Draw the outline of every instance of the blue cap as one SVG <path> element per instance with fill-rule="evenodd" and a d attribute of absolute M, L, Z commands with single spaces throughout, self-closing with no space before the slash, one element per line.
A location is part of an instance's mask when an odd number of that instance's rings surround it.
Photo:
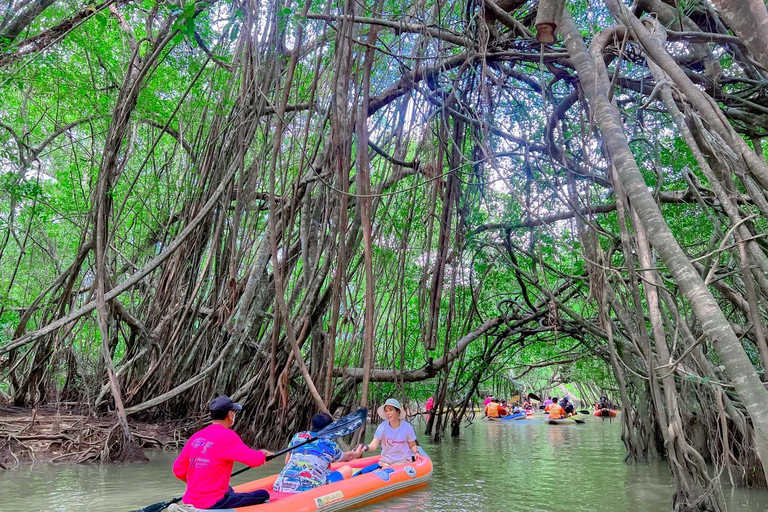
<path fill-rule="evenodd" d="M 240 404 L 233 402 L 231 398 L 227 396 L 223 395 L 215 398 L 209 403 L 209 411 L 239 411 L 243 408 Z"/>

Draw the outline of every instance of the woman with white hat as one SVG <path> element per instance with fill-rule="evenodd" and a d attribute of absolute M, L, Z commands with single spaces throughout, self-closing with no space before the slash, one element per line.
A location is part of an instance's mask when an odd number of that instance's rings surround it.
<path fill-rule="evenodd" d="M 379 416 L 386 421 L 379 425 L 372 440 L 368 445 L 364 445 L 364 451 L 377 449 L 381 443 L 382 449 L 382 455 L 379 463 L 380 467 L 385 468 L 395 464 L 404 464 L 421 459 L 416 440 L 416 435 L 412 425 L 405 421 L 406 415 L 398 400 L 390 398 L 377 411 Z"/>

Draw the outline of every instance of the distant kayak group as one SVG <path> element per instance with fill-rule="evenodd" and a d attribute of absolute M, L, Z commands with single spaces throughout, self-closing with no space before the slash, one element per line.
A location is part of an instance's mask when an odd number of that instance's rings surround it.
<path fill-rule="evenodd" d="M 521 403 L 516 403 L 510 406 L 507 400 L 492 396 L 487 397 L 485 402 L 484 417 L 491 421 L 507 422 L 526 419 L 534 416 L 535 409 L 530 400 L 530 395 Z M 569 424 L 582 424 L 586 422 L 578 416 L 583 417 L 590 414 L 590 410 L 577 410 L 572 400 L 567 395 L 561 399 L 555 396 L 547 398 L 539 407 L 544 413 L 544 418 L 550 425 Z M 619 410 L 605 397 L 601 397 L 600 401 L 594 404 L 594 417 L 615 418 Z"/>
<path fill-rule="evenodd" d="M 527 399 L 522 406 L 518 404 L 510 407 L 506 399 L 500 399 L 493 396 L 486 397 L 484 413 L 485 417 L 491 420 L 504 420 L 523 419 L 529 415 L 533 415 L 533 408 L 531 404 Z"/>

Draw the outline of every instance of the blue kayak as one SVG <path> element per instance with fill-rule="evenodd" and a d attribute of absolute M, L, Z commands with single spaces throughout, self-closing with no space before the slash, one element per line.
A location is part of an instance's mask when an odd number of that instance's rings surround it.
<path fill-rule="evenodd" d="M 525 419 L 527 416 L 525 412 L 519 412 L 521 413 L 507 415 L 507 416 L 495 418 L 491 417 L 487 418 L 490 420 L 497 421 L 505 421 Z"/>

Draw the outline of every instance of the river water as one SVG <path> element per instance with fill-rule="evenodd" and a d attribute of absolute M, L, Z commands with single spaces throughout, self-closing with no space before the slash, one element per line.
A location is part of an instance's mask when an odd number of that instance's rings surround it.
<path fill-rule="evenodd" d="M 354 510 L 362 512 L 438 511 L 443 512 L 484 511 L 609 512 L 652 512 L 669 510 L 672 490 L 666 462 L 627 464 L 623 462 L 624 453 L 619 423 L 590 417 L 584 425 L 548 425 L 540 417 L 507 423 L 479 421 L 463 430 L 461 439 L 449 439 L 437 444 L 421 442 L 434 461 L 434 474 L 429 485 Z M 175 453 L 153 453 L 149 464 L 103 465 L 35 465 L 0 472 L 0 512 L 32 511 L 49 512 L 67 511 L 126 512 L 183 494 L 183 484 L 175 480 L 170 470 Z M 728 511 L 768 511 L 768 491 L 727 488 L 725 492 Z M 278 472 L 282 465 L 273 463 L 267 466 L 255 468 L 233 479 L 233 485 Z M 417 431 L 423 431 L 423 425 L 416 424 Z"/>

